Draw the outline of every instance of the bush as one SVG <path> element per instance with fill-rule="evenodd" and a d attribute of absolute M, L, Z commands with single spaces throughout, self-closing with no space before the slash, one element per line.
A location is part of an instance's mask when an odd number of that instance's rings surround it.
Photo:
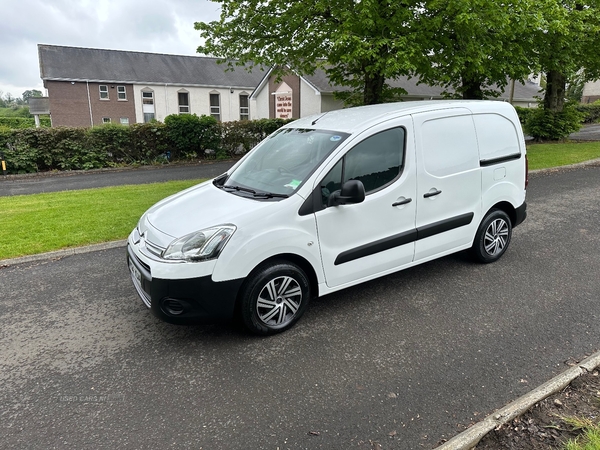
<path fill-rule="evenodd" d="M 15 117 L 0 117 L 0 126 L 7 127 L 12 129 L 16 129 L 35 128 L 35 118 Z M 46 117 L 40 117 L 40 123 L 41 127 L 50 127 L 51 123 L 50 118 Z"/>
<path fill-rule="evenodd" d="M 524 130 L 526 134 L 530 135 L 535 139 L 539 141 L 544 140 L 558 140 L 567 138 L 570 134 L 579 130 L 582 126 L 583 114 L 578 111 L 575 106 L 571 104 L 566 104 L 562 112 L 556 112 L 545 109 L 541 107 L 534 109 L 532 113 L 527 118 L 524 125 Z"/>
<path fill-rule="evenodd" d="M 119 162 L 130 163 L 149 164 L 157 162 L 163 163 L 168 161 L 167 154 L 170 151 L 171 143 L 168 137 L 165 124 L 154 121 L 149 123 L 139 124 L 133 124 L 129 126 L 131 137 L 131 147 L 129 153 Z"/>
<path fill-rule="evenodd" d="M 199 117 L 195 114 L 177 114 L 166 116 L 165 120 L 166 132 L 174 148 L 172 157 L 176 159 L 192 159 L 203 156 L 206 150 L 217 150 L 220 144 L 221 137 L 218 122 L 214 117 L 203 115 Z"/>
<path fill-rule="evenodd" d="M 231 157 L 248 151 L 268 135 L 289 121 L 279 119 L 235 122 L 220 125 L 212 116 L 174 115 L 166 118 L 165 123 L 155 122 L 126 126 L 114 124 L 108 124 L 91 128 L 27 128 L 15 129 L 0 125 L 0 150 L 4 151 L 9 173 L 22 173 L 55 170 L 84 170 L 128 164 L 142 164 L 165 163 L 169 160 L 188 160 L 193 158 L 210 156 Z M 215 151 L 209 155 L 205 151 L 210 149 Z"/>
<path fill-rule="evenodd" d="M 580 113 L 584 114 L 583 123 L 595 123 L 600 121 L 600 100 L 595 102 L 590 104 L 579 104 L 576 108 Z"/>
<path fill-rule="evenodd" d="M 515 109 L 518 115 L 520 121 L 523 126 L 529 117 L 536 111 L 536 108 L 527 108 L 523 107 L 515 106 Z"/>
<path fill-rule="evenodd" d="M 250 150 L 269 135 L 287 123 L 293 120 L 277 119 L 260 119 L 253 121 L 244 121 L 230 122 L 221 124 L 222 140 L 222 150 L 230 157 L 234 157 L 237 155 L 243 154 Z"/>

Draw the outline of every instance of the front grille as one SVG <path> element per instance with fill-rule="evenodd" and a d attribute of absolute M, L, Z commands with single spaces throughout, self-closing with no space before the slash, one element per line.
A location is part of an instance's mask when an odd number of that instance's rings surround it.
<path fill-rule="evenodd" d="M 150 274 L 151 274 L 151 270 L 149 265 L 140 260 L 136 255 L 134 255 L 137 263 L 141 266 Z"/>
<path fill-rule="evenodd" d="M 132 274 L 131 277 L 135 288 L 138 294 L 144 303 L 148 308 L 151 308 L 151 300 L 150 295 L 146 293 L 142 287 L 137 279 Z"/>
<path fill-rule="evenodd" d="M 161 247 L 150 242 L 151 241 L 146 240 L 145 242 L 146 248 L 149 252 L 156 256 L 161 256 L 163 251 L 165 249 Z"/>

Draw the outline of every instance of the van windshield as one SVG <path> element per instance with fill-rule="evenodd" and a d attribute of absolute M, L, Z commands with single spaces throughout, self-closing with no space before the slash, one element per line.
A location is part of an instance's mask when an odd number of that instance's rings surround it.
<path fill-rule="evenodd" d="M 314 130 L 286 128 L 270 136 L 253 149 L 240 165 L 222 185 L 225 189 L 230 188 L 232 193 L 251 194 L 257 197 L 286 197 L 291 195 L 312 173 L 329 154 L 349 136 L 345 133 L 320 130 Z"/>

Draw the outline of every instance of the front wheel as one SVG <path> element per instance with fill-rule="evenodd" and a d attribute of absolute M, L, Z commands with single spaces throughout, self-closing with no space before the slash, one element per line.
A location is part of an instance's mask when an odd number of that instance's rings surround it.
<path fill-rule="evenodd" d="M 244 285 L 242 292 L 240 313 L 243 322 L 247 329 L 255 334 L 264 335 L 277 333 L 285 330 L 294 325 L 304 312 L 310 299 L 310 287 L 308 279 L 303 270 L 294 264 L 280 261 L 261 267 L 253 274 L 249 278 Z"/>
<path fill-rule="evenodd" d="M 478 230 L 473 244 L 472 251 L 476 259 L 484 263 L 490 263 L 499 259 L 507 249 L 511 239 L 512 231 L 512 226 L 510 218 L 504 211 L 497 209 L 493 209 L 484 219 L 481 223 Z"/>

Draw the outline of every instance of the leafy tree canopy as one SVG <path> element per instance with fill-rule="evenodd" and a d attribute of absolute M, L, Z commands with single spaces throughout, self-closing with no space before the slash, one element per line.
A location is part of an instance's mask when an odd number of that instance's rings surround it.
<path fill-rule="evenodd" d="M 416 76 L 423 82 L 444 87 L 463 98 L 481 98 L 497 95 L 497 88 L 506 87 L 509 78 L 521 80 L 531 73 L 544 72 L 548 81 L 544 106 L 560 112 L 564 98 L 565 81 L 582 72 L 586 80 L 600 77 L 600 0 L 476 0 L 213 0 L 221 5 L 221 19 L 208 23 L 199 22 L 194 25 L 206 41 L 197 52 L 222 58 L 232 64 L 274 66 L 278 75 L 290 70 L 303 75 L 314 73 L 317 68 L 323 69 L 334 84 L 352 88 L 344 95 L 347 102 L 368 104 L 383 102 L 397 95 L 402 90 L 390 88 L 385 82 L 403 75 Z"/>
<path fill-rule="evenodd" d="M 600 78 L 600 26 L 600 0 L 565 1 L 547 0 L 540 0 L 539 7 L 542 12 L 543 24 L 534 31 L 532 45 L 536 52 L 538 64 L 542 72 L 546 73 L 546 87 L 543 104 L 545 109 L 560 112 L 564 107 L 565 92 L 567 80 L 579 78 L 582 82 Z"/>
<path fill-rule="evenodd" d="M 278 75 L 290 70 L 302 74 L 313 74 L 317 68 L 323 69 L 333 84 L 349 87 L 361 93 L 364 104 L 379 103 L 385 100 L 384 95 L 395 93 L 390 89 L 384 89 L 386 79 L 391 79 L 414 72 L 415 66 L 415 56 L 420 53 L 416 30 L 411 27 L 422 2 L 409 0 L 271 0 L 214 0 L 221 5 L 221 20 L 205 23 L 199 22 L 194 25 L 206 42 L 198 48 L 198 52 L 245 64 L 275 67 Z"/>
<path fill-rule="evenodd" d="M 417 26 L 421 34 L 422 51 L 429 56 L 419 60 L 420 64 L 417 71 L 422 82 L 453 89 L 455 97 L 478 99 L 497 96 L 500 92 L 497 88 L 504 88 L 510 79 L 522 80 L 536 69 L 536 60 L 532 44 L 532 30 L 541 26 L 541 17 L 537 0 L 510 0 L 506 2 L 499 2 L 491 0 L 429 0 L 424 3 L 423 13 L 419 17 Z"/>
<path fill-rule="evenodd" d="M 34 97 L 42 97 L 42 92 L 34 89 L 35 90 L 26 90 L 22 95 L 22 100 L 25 104 L 27 102 L 29 98 Z"/>

